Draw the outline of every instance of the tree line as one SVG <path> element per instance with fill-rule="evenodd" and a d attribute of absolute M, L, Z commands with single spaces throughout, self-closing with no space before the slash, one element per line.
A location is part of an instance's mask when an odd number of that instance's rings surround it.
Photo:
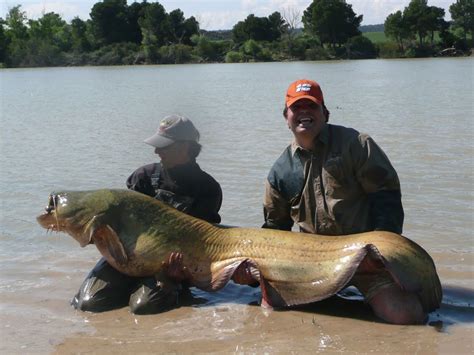
<path fill-rule="evenodd" d="M 444 9 L 428 5 L 428 0 L 411 0 L 407 7 L 388 16 L 384 24 L 384 31 L 388 41 L 374 43 L 360 32 L 363 15 L 354 13 L 351 5 L 346 0 L 315 0 L 301 13 L 295 9 L 289 8 L 281 12 L 275 11 L 267 17 L 259 17 L 251 14 L 234 25 L 229 36 L 218 37 L 219 31 L 205 31 L 200 29 L 199 23 L 193 15 L 187 19 L 179 8 L 168 13 L 159 2 L 135 2 L 127 6 L 127 0 L 103 0 L 92 5 L 89 19 L 85 21 L 76 16 L 69 24 L 58 14 L 53 12 L 46 13 L 36 20 L 28 19 L 20 4 L 11 8 L 4 18 L 0 18 L 0 65 L 4 67 L 18 67 L 84 65 L 154 64 L 201 62 L 235 62 L 301 60 L 317 60 L 321 59 L 432 56 L 447 47 L 466 52 L 473 47 L 474 23 L 474 0 L 457 0 L 450 6 L 451 22 L 446 22 Z"/>

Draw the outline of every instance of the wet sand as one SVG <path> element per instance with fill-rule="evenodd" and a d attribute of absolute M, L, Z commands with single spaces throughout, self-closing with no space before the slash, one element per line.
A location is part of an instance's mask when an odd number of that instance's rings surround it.
<path fill-rule="evenodd" d="M 4 293 L 2 301 L 2 338 L 1 353 L 10 354 L 45 353 L 66 354 L 143 353 L 312 353 L 317 352 L 340 353 L 472 354 L 474 333 L 474 290 L 464 287 L 444 285 L 444 295 L 442 307 L 431 314 L 427 324 L 420 326 L 402 326 L 386 324 L 376 319 L 367 305 L 356 296 L 330 299 L 301 307 L 280 311 L 263 309 L 258 304 L 260 297 L 259 289 L 229 283 L 223 290 L 211 294 L 192 288 L 192 296 L 182 300 L 181 307 L 157 315 L 137 316 L 130 313 L 127 308 L 96 314 L 75 311 L 67 302 L 80 285 L 89 264 L 82 262 L 81 267 L 75 272 L 41 271 L 28 275 L 35 278 L 37 285 L 34 294 Z M 458 257 L 452 254 L 435 254 L 434 258 L 442 280 L 469 280 L 473 276 L 459 268 Z M 63 260 L 64 266 L 80 262 L 80 260 Z M 472 265 L 472 259 L 464 259 L 465 266 Z M 455 270 L 450 266 L 455 260 L 458 266 Z M 21 275 L 12 275 L 19 280 Z"/>

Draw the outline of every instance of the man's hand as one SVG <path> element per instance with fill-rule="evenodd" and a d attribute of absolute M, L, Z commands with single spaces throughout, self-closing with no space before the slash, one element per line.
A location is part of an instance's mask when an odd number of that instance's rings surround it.
<path fill-rule="evenodd" d="M 182 282 L 183 281 L 191 278 L 191 274 L 188 269 L 184 266 L 183 261 L 183 254 L 179 252 L 172 252 L 169 257 L 168 262 L 163 262 L 163 266 L 165 270 L 168 277 L 178 282 Z"/>
<path fill-rule="evenodd" d="M 251 271 L 250 270 L 250 266 L 245 260 L 244 262 L 240 264 L 238 268 L 235 271 L 231 278 L 235 283 L 243 285 L 252 285 L 258 282 L 252 275 Z"/>

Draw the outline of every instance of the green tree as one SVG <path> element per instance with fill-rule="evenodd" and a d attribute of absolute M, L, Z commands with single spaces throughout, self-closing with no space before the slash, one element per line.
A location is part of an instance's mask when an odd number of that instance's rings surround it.
<path fill-rule="evenodd" d="M 346 42 L 346 47 L 348 58 L 353 59 L 373 59 L 377 57 L 377 49 L 372 41 L 363 35 L 359 35 L 351 38 Z"/>
<path fill-rule="evenodd" d="M 244 21 L 239 21 L 238 23 L 233 26 L 232 33 L 232 38 L 235 43 L 240 44 L 250 39 L 250 35 L 248 32 L 247 27 Z"/>
<path fill-rule="evenodd" d="M 471 34 L 471 40 L 474 41 L 474 0 L 458 0 L 451 5 L 449 9 L 453 22 L 453 28 L 460 28 L 463 32 L 464 36 L 464 40 L 467 41 L 467 34 Z"/>
<path fill-rule="evenodd" d="M 345 0 L 314 0 L 304 12 L 303 17 L 304 30 L 308 33 L 316 36 L 319 38 L 321 45 L 328 43 L 334 48 L 338 45 L 346 43 L 349 38 L 356 36 L 360 34 L 359 27 L 363 17 L 362 15 L 356 16 L 351 5 L 347 4 Z"/>
<path fill-rule="evenodd" d="M 6 60 L 6 55 L 7 51 L 8 41 L 5 31 L 5 30 L 4 26 L 5 22 L 0 16 L 0 68 Z"/>
<path fill-rule="evenodd" d="M 407 25 L 412 33 L 418 35 L 419 43 L 420 47 L 423 46 L 423 41 L 427 34 L 430 28 L 430 21 L 429 16 L 430 12 L 429 8 L 427 4 L 427 0 L 411 0 L 408 6 L 404 9 L 403 13 L 403 17 Z"/>
<path fill-rule="evenodd" d="M 6 16 L 5 24 L 7 28 L 7 32 L 10 39 L 15 41 L 20 40 L 24 40 L 28 38 L 28 29 L 26 25 L 27 21 L 26 13 L 23 11 L 21 11 L 21 5 L 17 5 L 9 10 L 8 14 Z"/>
<path fill-rule="evenodd" d="M 92 47 L 87 37 L 87 23 L 82 20 L 78 17 L 75 17 L 71 22 L 71 32 L 72 50 L 79 52 L 86 52 L 90 51 Z"/>
<path fill-rule="evenodd" d="M 404 50 L 404 40 L 410 38 L 410 31 L 406 23 L 404 20 L 403 15 L 401 11 L 398 11 L 389 15 L 386 19 L 384 25 L 384 32 L 387 37 L 395 39 L 399 47 L 399 50 L 403 52 Z"/>
<path fill-rule="evenodd" d="M 21 5 L 17 5 L 9 10 L 4 21 L 6 49 L 5 58 L 7 65 L 14 67 L 20 65 L 27 52 L 28 29 L 26 25 L 27 21 L 26 13 L 21 10 Z"/>
<path fill-rule="evenodd" d="M 412 34 L 418 36 L 419 44 L 421 48 L 423 46 L 425 37 L 430 33 L 430 39 L 432 46 L 434 43 L 434 35 L 436 31 L 445 31 L 448 25 L 444 19 L 445 14 L 444 9 L 433 6 L 428 6 L 427 0 L 411 0 L 408 6 L 404 9 L 403 16 L 404 23 L 406 24 Z"/>
<path fill-rule="evenodd" d="M 127 0 L 104 0 L 101 2 L 94 4 L 91 10 L 90 15 L 93 33 L 98 44 L 101 45 L 106 45 L 114 43 L 126 42 L 130 40 L 130 36 L 127 10 Z"/>
<path fill-rule="evenodd" d="M 127 18 L 129 29 L 128 38 L 131 43 L 141 44 L 142 40 L 142 34 L 141 29 L 139 23 L 139 18 L 144 15 L 144 11 L 148 3 L 144 0 L 141 3 L 137 2 L 133 2 L 127 9 Z"/>
<path fill-rule="evenodd" d="M 434 43 L 434 38 L 435 32 L 443 32 L 449 27 L 448 23 L 444 19 L 445 13 L 444 9 L 434 6 L 430 6 L 427 16 L 427 29 L 430 34 L 430 41 L 432 46 Z"/>
<path fill-rule="evenodd" d="M 262 41 L 267 41 L 271 42 L 280 39 L 282 34 L 286 28 L 286 23 L 279 12 L 274 12 L 268 17 L 258 17 L 253 14 L 248 15 L 246 19 L 237 23 L 233 28 L 232 33 L 234 43 L 241 44 L 249 40 Z"/>
<path fill-rule="evenodd" d="M 286 21 L 279 12 L 273 12 L 272 14 L 268 16 L 269 30 L 269 42 L 273 41 L 280 40 L 283 34 L 287 32 L 288 30 L 288 25 Z"/>
<path fill-rule="evenodd" d="M 158 48 L 168 43 L 167 42 L 170 31 L 170 26 L 167 14 L 163 6 L 158 3 L 151 3 L 144 8 L 143 15 L 138 20 L 142 35 L 142 46 L 145 54 L 145 58 L 148 63 L 153 63 L 159 58 Z"/>
<path fill-rule="evenodd" d="M 185 19 L 184 14 L 180 9 L 175 9 L 169 14 L 170 34 L 170 38 L 173 43 L 181 43 L 190 45 L 192 36 L 199 33 L 199 25 L 194 17 L 188 18 L 190 19 Z"/>
<path fill-rule="evenodd" d="M 226 52 L 232 48 L 232 41 L 228 40 L 209 40 L 206 36 L 202 35 L 194 35 L 192 40 L 195 45 L 195 53 L 206 62 L 219 62 L 224 60 Z"/>
<path fill-rule="evenodd" d="M 61 51 L 69 51 L 72 45 L 71 32 L 70 26 L 62 19 L 60 15 L 53 12 L 45 14 L 37 20 L 29 20 L 29 29 L 30 39 L 36 41 L 41 41 L 56 48 Z"/>

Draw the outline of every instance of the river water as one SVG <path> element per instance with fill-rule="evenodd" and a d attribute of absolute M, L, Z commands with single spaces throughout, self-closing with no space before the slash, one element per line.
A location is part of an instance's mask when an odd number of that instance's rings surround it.
<path fill-rule="evenodd" d="M 444 58 L 440 59 L 312 62 L 27 69 L 0 70 L 1 110 L 0 153 L 0 263 L 0 353 L 205 352 L 266 353 L 283 352 L 331 352 L 472 353 L 474 329 L 474 198 L 474 162 L 473 58 Z M 123 188 L 127 177 L 137 167 L 156 160 L 152 148 L 141 142 L 154 132 L 161 117 L 177 112 L 191 118 L 200 131 L 203 150 L 198 159 L 199 165 L 221 183 L 225 195 L 221 212 L 223 224 L 258 228 L 262 222 L 263 182 L 272 164 L 292 138 L 282 115 L 285 90 L 290 82 L 303 77 L 317 80 L 322 86 L 333 123 L 348 126 L 370 134 L 389 156 L 401 179 L 405 219 L 404 234 L 424 247 L 433 257 L 444 288 L 443 307 L 431 314 L 428 326 L 394 326 L 377 322 L 361 301 L 334 301 L 282 312 L 268 312 L 256 306 L 260 294 L 258 289 L 231 284 L 215 295 L 193 290 L 194 299 L 182 307 L 160 315 L 136 317 L 124 309 L 98 314 L 76 312 L 67 303 L 100 256 L 93 245 L 83 249 L 66 234 L 47 234 L 35 221 L 53 190 L 69 189 Z"/>

